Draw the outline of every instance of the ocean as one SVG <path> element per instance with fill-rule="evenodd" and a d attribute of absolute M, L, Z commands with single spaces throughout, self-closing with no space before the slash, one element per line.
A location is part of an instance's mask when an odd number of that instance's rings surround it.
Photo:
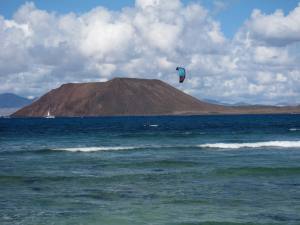
<path fill-rule="evenodd" d="M 32 119 L 0 119 L 0 225 L 6 225 L 99 225 L 235 225 L 300 224 L 300 115 L 247 115 L 221 116 L 210 116 L 123 117 Z"/>

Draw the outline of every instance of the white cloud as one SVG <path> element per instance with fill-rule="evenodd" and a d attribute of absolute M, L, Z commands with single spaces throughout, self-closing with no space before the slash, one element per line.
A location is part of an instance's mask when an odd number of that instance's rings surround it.
<path fill-rule="evenodd" d="M 292 42 L 296 42 L 300 41 L 300 2 L 298 6 L 286 16 L 285 16 L 282 10 L 278 10 L 272 14 L 268 15 L 264 14 L 259 10 L 254 10 L 251 16 L 251 18 L 247 25 L 250 30 L 255 37 L 270 44 L 284 45 L 288 44 Z"/>
<path fill-rule="evenodd" d="M 275 64 L 284 64 L 282 65 L 288 64 L 291 59 L 289 58 L 287 49 L 283 48 L 270 47 L 262 46 L 256 46 L 254 50 L 254 60 L 258 63 L 262 63 L 262 64 L 266 63 Z"/>
<path fill-rule="evenodd" d="M 27 96 L 38 96 L 63 83 L 74 82 L 104 81 L 119 76 L 161 79 L 190 93 L 200 98 L 213 98 L 226 101 L 243 101 L 255 103 L 270 103 L 287 101 L 299 104 L 300 90 L 300 68 L 298 64 L 300 57 L 300 5 L 285 16 L 280 10 L 268 15 L 258 10 L 254 10 L 250 17 L 231 40 L 226 39 L 221 30 L 221 23 L 212 18 L 214 13 L 209 11 L 196 3 L 185 5 L 179 0 L 136 0 L 135 6 L 118 11 L 111 11 L 102 7 L 98 7 L 88 12 L 78 15 L 71 13 L 62 15 L 38 9 L 33 3 L 26 3 L 15 13 L 12 19 L 8 20 L 0 16 L 0 92 L 13 92 Z M 186 66 L 188 73 L 187 81 L 183 85 L 179 86 L 175 69 L 177 65 Z"/>
<path fill-rule="evenodd" d="M 141 8 L 143 10 L 151 9 L 155 8 L 160 10 L 164 9 L 162 10 L 168 9 L 173 11 L 174 10 L 178 10 L 181 5 L 181 4 L 180 0 L 136 0 L 136 4 L 137 8 Z"/>

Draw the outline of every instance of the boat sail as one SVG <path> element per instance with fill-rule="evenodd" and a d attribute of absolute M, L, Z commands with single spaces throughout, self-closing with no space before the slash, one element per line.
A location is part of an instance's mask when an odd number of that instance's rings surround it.
<path fill-rule="evenodd" d="M 55 116 L 50 114 L 50 110 L 48 110 L 47 115 L 46 114 L 45 118 L 50 119 L 54 119 L 55 117 Z"/>

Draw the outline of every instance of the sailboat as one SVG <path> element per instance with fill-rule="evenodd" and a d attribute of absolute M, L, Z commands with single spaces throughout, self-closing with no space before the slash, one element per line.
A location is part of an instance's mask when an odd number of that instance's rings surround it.
<path fill-rule="evenodd" d="M 50 119 L 54 119 L 55 117 L 55 116 L 50 114 L 50 110 L 48 110 L 47 115 L 46 114 L 45 118 Z"/>

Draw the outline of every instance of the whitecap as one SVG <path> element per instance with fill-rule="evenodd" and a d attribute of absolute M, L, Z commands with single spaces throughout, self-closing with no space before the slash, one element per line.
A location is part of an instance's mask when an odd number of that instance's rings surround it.
<path fill-rule="evenodd" d="M 196 147 L 198 146 L 184 145 L 143 145 L 139 146 L 105 146 L 97 147 L 99 146 L 93 147 L 80 147 L 60 148 L 54 148 L 50 150 L 59 151 L 79 152 L 88 152 L 107 151 L 113 151 L 130 150 L 134 150 L 141 149 L 139 150 L 146 149 L 153 149 L 172 148 L 185 148 Z"/>
<path fill-rule="evenodd" d="M 225 149 L 229 149 L 252 148 L 272 147 L 285 148 L 300 148 L 300 141 L 267 141 L 265 142 L 242 143 L 211 143 L 196 145 L 155 145 L 133 146 L 112 146 L 90 147 L 76 147 L 64 148 L 60 148 L 50 149 L 53 150 L 58 151 L 81 152 L 88 152 L 109 151 L 133 150 L 141 149 L 139 150 L 146 149 L 151 149 L 174 148 L 202 148 Z"/>
<path fill-rule="evenodd" d="M 216 143 L 204 144 L 198 145 L 198 147 L 205 148 L 210 148 L 229 149 L 233 149 L 248 148 L 252 148 L 271 147 L 290 148 L 300 148 L 300 141 L 265 141 L 267 142 L 263 142 L 243 143 Z"/>
<path fill-rule="evenodd" d="M 108 146 L 106 147 L 82 147 L 64 148 L 56 148 L 51 150 L 60 151 L 78 152 L 89 152 L 106 151 L 113 151 L 124 150 L 128 150 L 137 149 L 141 147 L 125 146 Z"/>

